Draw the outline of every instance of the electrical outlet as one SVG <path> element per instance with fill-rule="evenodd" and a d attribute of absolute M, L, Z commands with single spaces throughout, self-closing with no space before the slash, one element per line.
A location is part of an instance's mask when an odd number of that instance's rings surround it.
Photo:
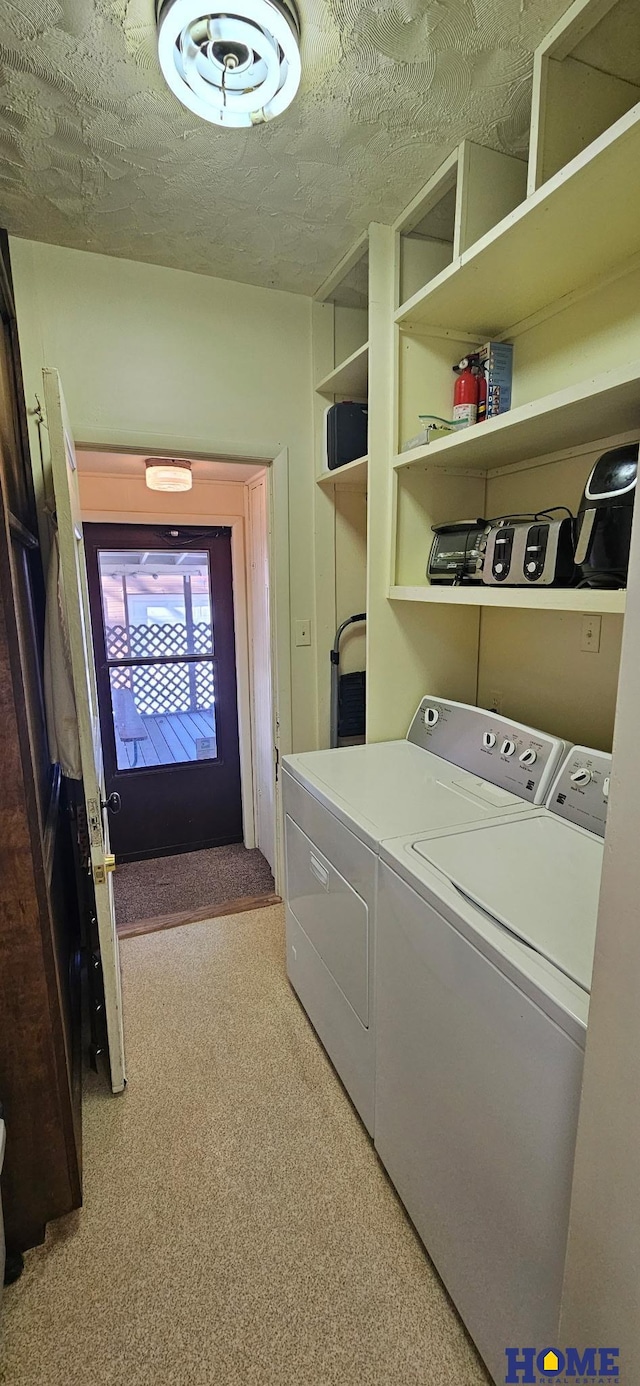
<path fill-rule="evenodd" d="M 581 633 L 581 651 L 588 652 L 598 653 L 600 649 L 601 629 L 601 621 L 602 619 L 600 615 L 585 615 L 582 620 Z"/>
<path fill-rule="evenodd" d="M 297 647 L 311 646 L 311 622 L 308 617 L 307 619 L 298 620 L 294 621 L 295 643 Z"/>
<path fill-rule="evenodd" d="M 488 706 L 489 710 L 494 712 L 499 715 L 502 715 L 503 695 L 502 691 L 495 690 L 490 694 Z"/>

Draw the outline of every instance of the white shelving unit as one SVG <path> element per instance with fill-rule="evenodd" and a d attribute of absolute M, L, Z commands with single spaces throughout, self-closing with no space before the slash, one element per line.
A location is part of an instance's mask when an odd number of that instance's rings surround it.
<path fill-rule="evenodd" d="M 590 469 L 604 449 L 640 437 L 640 8 L 636 0 L 575 0 L 535 55 L 530 154 L 527 162 L 466 141 L 447 158 L 392 226 L 373 223 L 320 289 L 314 308 L 314 405 L 318 441 L 326 402 L 346 397 L 369 399 L 369 455 L 330 475 L 316 446 L 317 581 L 321 643 L 328 644 L 341 582 L 352 603 L 358 590 L 367 613 L 368 736 L 372 741 L 402 736 L 420 697 L 429 689 L 466 701 L 499 702 L 507 713 L 570 739 L 607 748 L 611 744 L 626 593 L 612 590 L 430 586 L 425 578 L 434 525 L 473 517 L 527 513 L 564 505 L 576 513 Z M 403 441 L 419 432 L 419 413 L 451 418 L 454 363 L 483 342 L 502 339 L 514 343 L 513 409 L 498 418 L 403 453 Z M 600 653 L 585 636 L 585 620 L 599 619 Z M 368 312 L 363 314 L 364 256 L 367 264 Z"/>
<path fill-rule="evenodd" d="M 368 342 L 365 342 L 344 361 L 328 373 L 316 386 L 316 392 L 328 398 L 347 397 L 358 400 L 367 398 L 368 382 Z"/>
<path fill-rule="evenodd" d="M 535 56 L 528 185 L 531 194 L 640 101 L 640 53 L 637 0 L 574 0 L 539 47 Z"/>
<path fill-rule="evenodd" d="M 393 226 L 398 238 L 395 302 L 402 302 L 419 292 L 447 266 L 456 263 L 465 251 L 518 205 L 526 195 L 527 165 L 519 159 L 465 140 L 440 167 Z"/>
<path fill-rule="evenodd" d="M 330 472 L 326 467 L 324 414 L 328 405 L 346 399 L 365 403 L 368 398 L 369 358 L 369 239 L 367 234 L 356 242 L 318 291 L 312 309 L 313 379 L 317 382 L 313 392 L 315 444 L 315 491 L 316 635 L 319 649 L 331 649 L 338 625 L 349 616 L 366 608 L 368 456 L 364 456 Z M 364 669 L 366 662 L 366 634 L 363 626 L 353 627 L 343 641 L 340 668 L 346 673 Z M 329 726 L 329 660 L 319 665 L 318 710 L 322 741 L 326 743 Z"/>
<path fill-rule="evenodd" d="M 617 433 L 640 429 L 640 358 L 623 366 L 604 371 L 579 383 L 512 409 L 507 413 L 434 441 L 428 445 L 399 454 L 394 459 L 395 469 L 449 465 L 486 471 L 512 465 L 539 455 L 590 443 Z"/>
<path fill-rule="evenodd" d="M 435 328 L 478 334 L 482 341 L 508 335 L 514 326 L 611 273 L 640 251 L 640 180 L 631 174 L 640 164 L 640 105 L 636 105 L 483 237 L 397 310 L 396 321 L 406 329 L 419 330 Z"/>
<path fill-rule="evenodd" d="M 626 594 L 624 590 L 598 590 L 550 588 L 544 589 L 498 588 L 478 585 L 457 587 L 443 586 L 393 586 L 388 593 L 391 601 L 432 603 L 447 606 L 463 606 L 492 609 L 498 608 L 528 611 L 551 612 L 577 612 L 583 614 L 623 614 L 625 608 Z"/>
<path fill-rule="evenodd" d="M 466 143 L 447 159 L 392 227 L 370 227 L 369 408 L 368 514 L 369 568 L 367 592 L 369 735 L 372 740 L 401 735 L 419 698 L 428 687 L 461 699 L 500 704 L 514 716 L 575 740 L 607 748 L 611 743 L 626 592 L 617 590 L 429 586 L 425 577 L 434 525 L 473 517 L 525 513 L 566 505 L 576 514 L 590 469 L 605 448 L 640 438 L 640 62 L 640 12 L 633 0 L 575 0 L 536 56 L 528 187 L 522 184 L 524 165 Z M 451 418 L 454 363 L 482 342 L 503 339 L 514 343 L 514 406 L 508 414 L 403 453 L 402 442 L 419 431 L 419 413 Z M 600 652 L 595 654 L 584 623 L 597 617 Z"/>
<path fill-rule="evenodd" d="M 346 485 L 366 489 L 368 473 L 368 456 L 364 456 L 331 471 L 327 470 L 320 473 L 316 479 L 318 485 L 327 488 L 333 488 L 337 486 Z"/>

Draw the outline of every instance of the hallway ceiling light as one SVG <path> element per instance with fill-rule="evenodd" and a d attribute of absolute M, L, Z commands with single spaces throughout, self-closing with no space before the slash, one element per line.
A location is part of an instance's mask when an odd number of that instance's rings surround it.
<path fill-rule="evenodd" d="M 207 0 L 157 0 L 158 50 L 161 69 L 170 88 L 186 107 L 205 120 L 227 127 L 248 127 L 270 120 L 282 113 L 294 99 L 300 82 L 301 68 L 299 44 L 300 24 L 293 0 L 231 0 L 224 10 L 207 9 Z"/>
<path fill-rule="evenodd" d="M 189 491 L 192 487 L 191 462 L 176 459 L 148 458 L 145 462 L 147 487 L 154 491 L 176 492 Z"/>

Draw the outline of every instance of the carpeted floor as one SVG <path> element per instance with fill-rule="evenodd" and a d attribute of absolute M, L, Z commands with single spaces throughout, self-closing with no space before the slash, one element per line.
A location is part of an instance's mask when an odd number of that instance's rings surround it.
<path fill-rule="evenodd" d="M 241 843 L 216 848 L 118 865 L 113 878 L 117 924 L 123 925 L 134 921 L 193 910 L 212 909 L 226 902 L 271 894 L 275 888 L 270 866 L 259 850 L 247 850 Z"/>
<path fill-rule="evenodd" d="M 0 1374 L 3 1386 L 398 1386 L 486 1386 L 488 1379 L 376 1158 L 374 1151 L 285 978 L 281 906 L 123 941 L 122 951 L 129 1078 L 126 1094 L 114 1099 L 92 1078 L 85 1103 L 85 1209 L 51 1228 L 45 1246 L 29 1254 L 22 1280 L 5 1292 Z"/>

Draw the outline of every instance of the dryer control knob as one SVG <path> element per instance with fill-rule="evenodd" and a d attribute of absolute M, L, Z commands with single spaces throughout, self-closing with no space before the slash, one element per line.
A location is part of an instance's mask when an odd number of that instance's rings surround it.
<path fill-rule="evenodd" d="M 435 725 L 439 719 L 439 713 L 438 709 L 431 707 L 426 707 L 424 715 L 424 723 L 428 726 L 435 726 Z"/>
<path fill-rule="evenodd" d="M 532 748 L 528 748 L 520 754 L 519 759 L 524 766 L 531 766 L 537 761 L 537 752 Z"/>
<path fill-rule="evenodd" d="M 483 746 L 488 749 L 492 749 L 496 744 L 496 735 L 490 731 L 485 731 L 483 734 Z"/>
<path fill-rule="evenodd" d="M 512 756 L 515 752 L 516 748 L 515 742 L 509 739 L 505 739 L 501 748 L 501 753 L 508 757 Z"/>
<path fill-rule="evenodd" d="M 603 782 L 603 796 L 605 800 L 608 800 L 610 787 L 610 777 L 606 776 Z"/>
<path fill-rule="evenodd" d="M 571 783 L 579 787 L 588 785 L 592 779 L 592 771 L 586 767 L 582 767 L 572 772 L 570 777 Z"/>
<path fill-rule="evenodd" d="M 504 564 L 499 562 L 494 565 L 494 570 L 496 574 L 501 574 L 504 570 Z"/>

